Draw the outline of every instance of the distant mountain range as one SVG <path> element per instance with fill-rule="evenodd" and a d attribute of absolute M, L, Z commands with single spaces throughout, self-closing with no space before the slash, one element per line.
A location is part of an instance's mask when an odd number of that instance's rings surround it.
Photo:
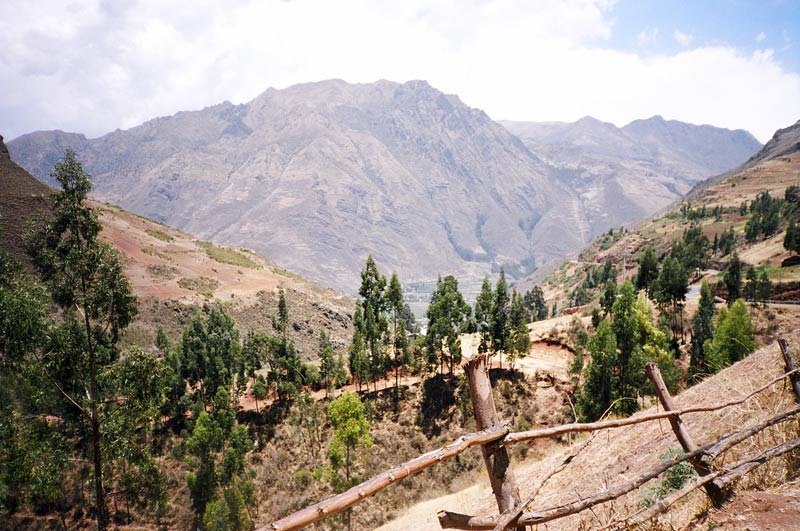
<path fill-rule="evenodd" d="M 404 282 L 435 279 L 439 273 L 478 278 L 503 266 L 514 276 L 525 276 L 538 267 L 547 270 L 612 226 L 638 221 L 673 202 L 699 181 L 740 164 L 762 147 L 749 133 L 650 118 L 619 128 L 588 117 L 572 124 L 550 123 L 495 122 L 483 113 L 419 80 L 402 84 L 385 81 L 355 85 L 333 80 L 268 90 L 250 102 L 237 106 L 227 102 L 198 111 L 182 112 L 97 138 L 57 131 L 29 133 L 8 143 L 13 159 L 46 183 L 53 164 L 68 146 L 74 148 L 94 179 L 96 197 L 207 239 L 258 250 L 289 269 L 325 285 L 354 293 L 366 255 L 372 253 L 383 271 L 396 270 Z"/>

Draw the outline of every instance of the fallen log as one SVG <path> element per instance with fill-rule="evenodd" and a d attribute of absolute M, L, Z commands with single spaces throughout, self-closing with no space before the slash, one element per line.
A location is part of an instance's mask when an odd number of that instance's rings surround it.
<path fill-rule="evenodd" d="M 536 525 L 578 513 L 591 507 L 617 498 L 632 491 L 658 476 L 672 466 L 707 453 L 715 456 L 768 427 L 784 421 L 800 412 L 800 406 L 796 406 L 753 426 L 729 433 L 718 440 L 694 451 L 663 461 L 656 467 L 634 479 L 589 497 L 580 499 L 570 503 L 540 511 L 521 514 L 515 525 Z M 438 514 L 441 528 L 450 528 L 472 530 L 493 530 L 500 519 L 500 515 L 484 516 L 473 516 L 443 511 Z"/>

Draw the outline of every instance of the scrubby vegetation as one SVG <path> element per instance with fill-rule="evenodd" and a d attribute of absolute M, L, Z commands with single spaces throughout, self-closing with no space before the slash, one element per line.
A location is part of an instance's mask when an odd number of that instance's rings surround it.
<path fill-rule="evenodd" d="M 205 250 L 208 257 L 218 262 L 231 265 L 254 269 L 259 269 L 261 266 L 251 259 L 243 254 L 228 248 L 221 247 L 207 241 L 197 241 L 198 245 Z"/>

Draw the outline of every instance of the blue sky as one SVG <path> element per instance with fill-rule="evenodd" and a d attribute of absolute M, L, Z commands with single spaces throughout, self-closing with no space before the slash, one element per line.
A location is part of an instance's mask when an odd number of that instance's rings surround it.
<path fill-rule="evenodd" d="M 498 119 L 538 121 L 573 121 L 587 115 L 622 126 L 633 120 L 657 115 L 693 123 L 748 130 L 764 143 L 779 129 L 800 119 L 800 2 L 725 0 L 670 1 L 636 0 L 330 0 L 135 0 L 120 2 L 113 0 L 0 0 L 0 132 L 7 140 L 39 129 L 59 129 L 98 136 L 118 128 L 130 128 L 152 118 L 227 101 L 245 103 L 270 87 L 283 88 L 293 84 L 335 78 L 357 83 L 422 79 Z"/>
<path fill-rule="evenodd" d="M 785 0 L 703 0 L 693 1 L 623 0 L 611 7 L 610 14 L 613 19 L 613 32 L 609 42 L 612 47 L 622 50 L 637 50 L 643 53 L 676 53 L 686 48 L 675 37 L 676 31 L 691 36 L 691 46 L 728 45 L 747 53 L 766 48 L 774 50 L 774 56 L 786 69 L 796 73 L 800 72 L 800 2 Z M 654 41 L 646 38 L 653 36 L 653 30 L 657 30 Z"/>

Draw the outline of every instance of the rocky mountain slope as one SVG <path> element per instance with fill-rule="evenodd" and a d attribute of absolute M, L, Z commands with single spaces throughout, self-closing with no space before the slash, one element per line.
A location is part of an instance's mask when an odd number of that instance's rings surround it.
<path fill-rule="evenodd" d="M 585 248 L 572 260 L 567 261 L 544 278 L 537 278 L 535 274 L 515 282 L 516 289 L 523 291 L 540 282 L 550 304 L 555 302 L 560 309 L 570 305 L 570 295 L 583 281 L 587 272 L 604 264 L 609 258 L 621 274 L 620 280 L 634 277 L 638 266 L 636 259 L 646 245 L 652 245 L 659 255 L 666 253 L 674 241 L 681 239 L 685 230 L 697 224 L 711 241 L 725 231 L 733 230 L 736 240 L 736 249 L 741 260 L 748 266 L 765 266 L 774 284 L 800 282 L 800 266 L 781 267 L 784 261 L 793 254 L 782 247 L 788 223 L 783 215 L 774 235 L 749 242 L 745 240 L 745 225 L 752 214 L 739 210 L 743 203 L 749 204 L 761 193 L 766 191 L 774 198 L 783 198 L 787 187 L 800 184 L 800 150 L 790 148 L 800 137 L 800 127 L 796 125 L 777 131 L 773 139 L 753 157 L 735 169 L 717 177 L 697 184 L 692 192 L 681 202 L 674 205 L 629 231 L 604 234 Z M 722 269 L 729 258 L 712 253 L 710 269 Z M 683 209 L 705 210 L 705 215 L 691 219 L 683 213 Z M 795 295 L 775 293 L 776 299 L 794 299 Z M 720 275 L 716 274 L 706 278 L 712 282 L 720 280 Z M 696 288 L 692 293 L 696 299 L 699 292 Z M 711 214 L 715 208 L 720 209 L 717 215 Z"/>
<path fill-rule="evenodd" d="M 742 130 L 732 131 L 706 125 L 698 126 L 655 116 L 645 120 L 637 120 L 621 128 L 589 117 L 570 123 L 500 122 L 522 139 L 530 149 L 555 168 L 557 175 L 577 193 L 588 216 L 595 220 L 596 226 L 612 227 L 641 220 L 667 206 L 690 191 L 696 183 L 733 167 L 759 149 L 760 143 L 749 133 Z"/>
<path fill-rule="evenodd" d="M 668 123 L 665 131 L 650 125 L 632 135 L 651 139 L 616 148 L 621 133 L 598 131 L 600 142 L 614 149 L 589 158 L 605 169 L 584 179 L 582 165 L 569 166 L 547 149 L 541 150 L 549 165 L 509 131 L 481 112 L 419 80 L 402 84 L 384 81 L 359 86 L 333 80 L 267 91 L 244 105 L 225 103 L 194 112 L 183 112 L 95 139 L 57 131 L 27 134 L 9 143 L 13 156 L 36 176 L 44 179 L 65 146 L 72 146 L 95 178 L 97 197 L 204 238 L 258 250 L 288 268 L 325 285 L 354 292 L 367 253 L 373 253 L 382 270 L 397 270 L 404 282 L 432 280 L 440 273 L 479 278 L 502 265 L 515 277 L 553 266 L 611 226 L 639 219 L 664 206 L 691 187 L 691 181 L 737 165 L 759 147 L 752 137 L 743 140 L 743 133 Z M 709 146 L 710 154 L 692 159 L 680 146 L 670 150 L 662 146 L 686 136 L 681 127 L 696 133 L 689 138 Z M 582 153 L 588 151 L 580 137 L 557 144 Z M 656 182 L 643 169 L 670 166 Z M 632 163 L 619 157 L 639 157 Z"/>
<path fill-rule="evenodd" d="M 351 338 L 353 301 L 342 294 L 323 288 L 279 267 L 273 262 L 247 249 L 234 249 L 216 245 L 110 205 L 93 200 L 91 204 L 104 227 L 100 237 L 113 245 L 121 255 L 125 272 L 139 298 L 139 316 L 128 332 L 127 341 L 149 344 L 161 326 L 175 339 L 179 336 L 181 327 L 196 309 L 205 304 L 223 304 L 244 331 L 253 329 L 273 334 L 272 316 L 277 315 L 278 289 L 284 289 L 290 313 L 290 335 L 306 359 L 316 358 L 320 331 L 325 330 L 332 340 L 336 349 L 342 352 Z M 21 261 L 26 261 L 24 246 L 26 232 L 39 216 L 47 216 L 51 190 L 13 162 L 0 136 L 0 246 Z"/>
<path fill-rule="evenodd" d="M 750 158 L 745 163 L 743 169 L 751 167 L 757 164 L 774 158 L 791 154 L 800 151 L 800 119 L 791 126 L 777 130 L 772 139 Z"/>

